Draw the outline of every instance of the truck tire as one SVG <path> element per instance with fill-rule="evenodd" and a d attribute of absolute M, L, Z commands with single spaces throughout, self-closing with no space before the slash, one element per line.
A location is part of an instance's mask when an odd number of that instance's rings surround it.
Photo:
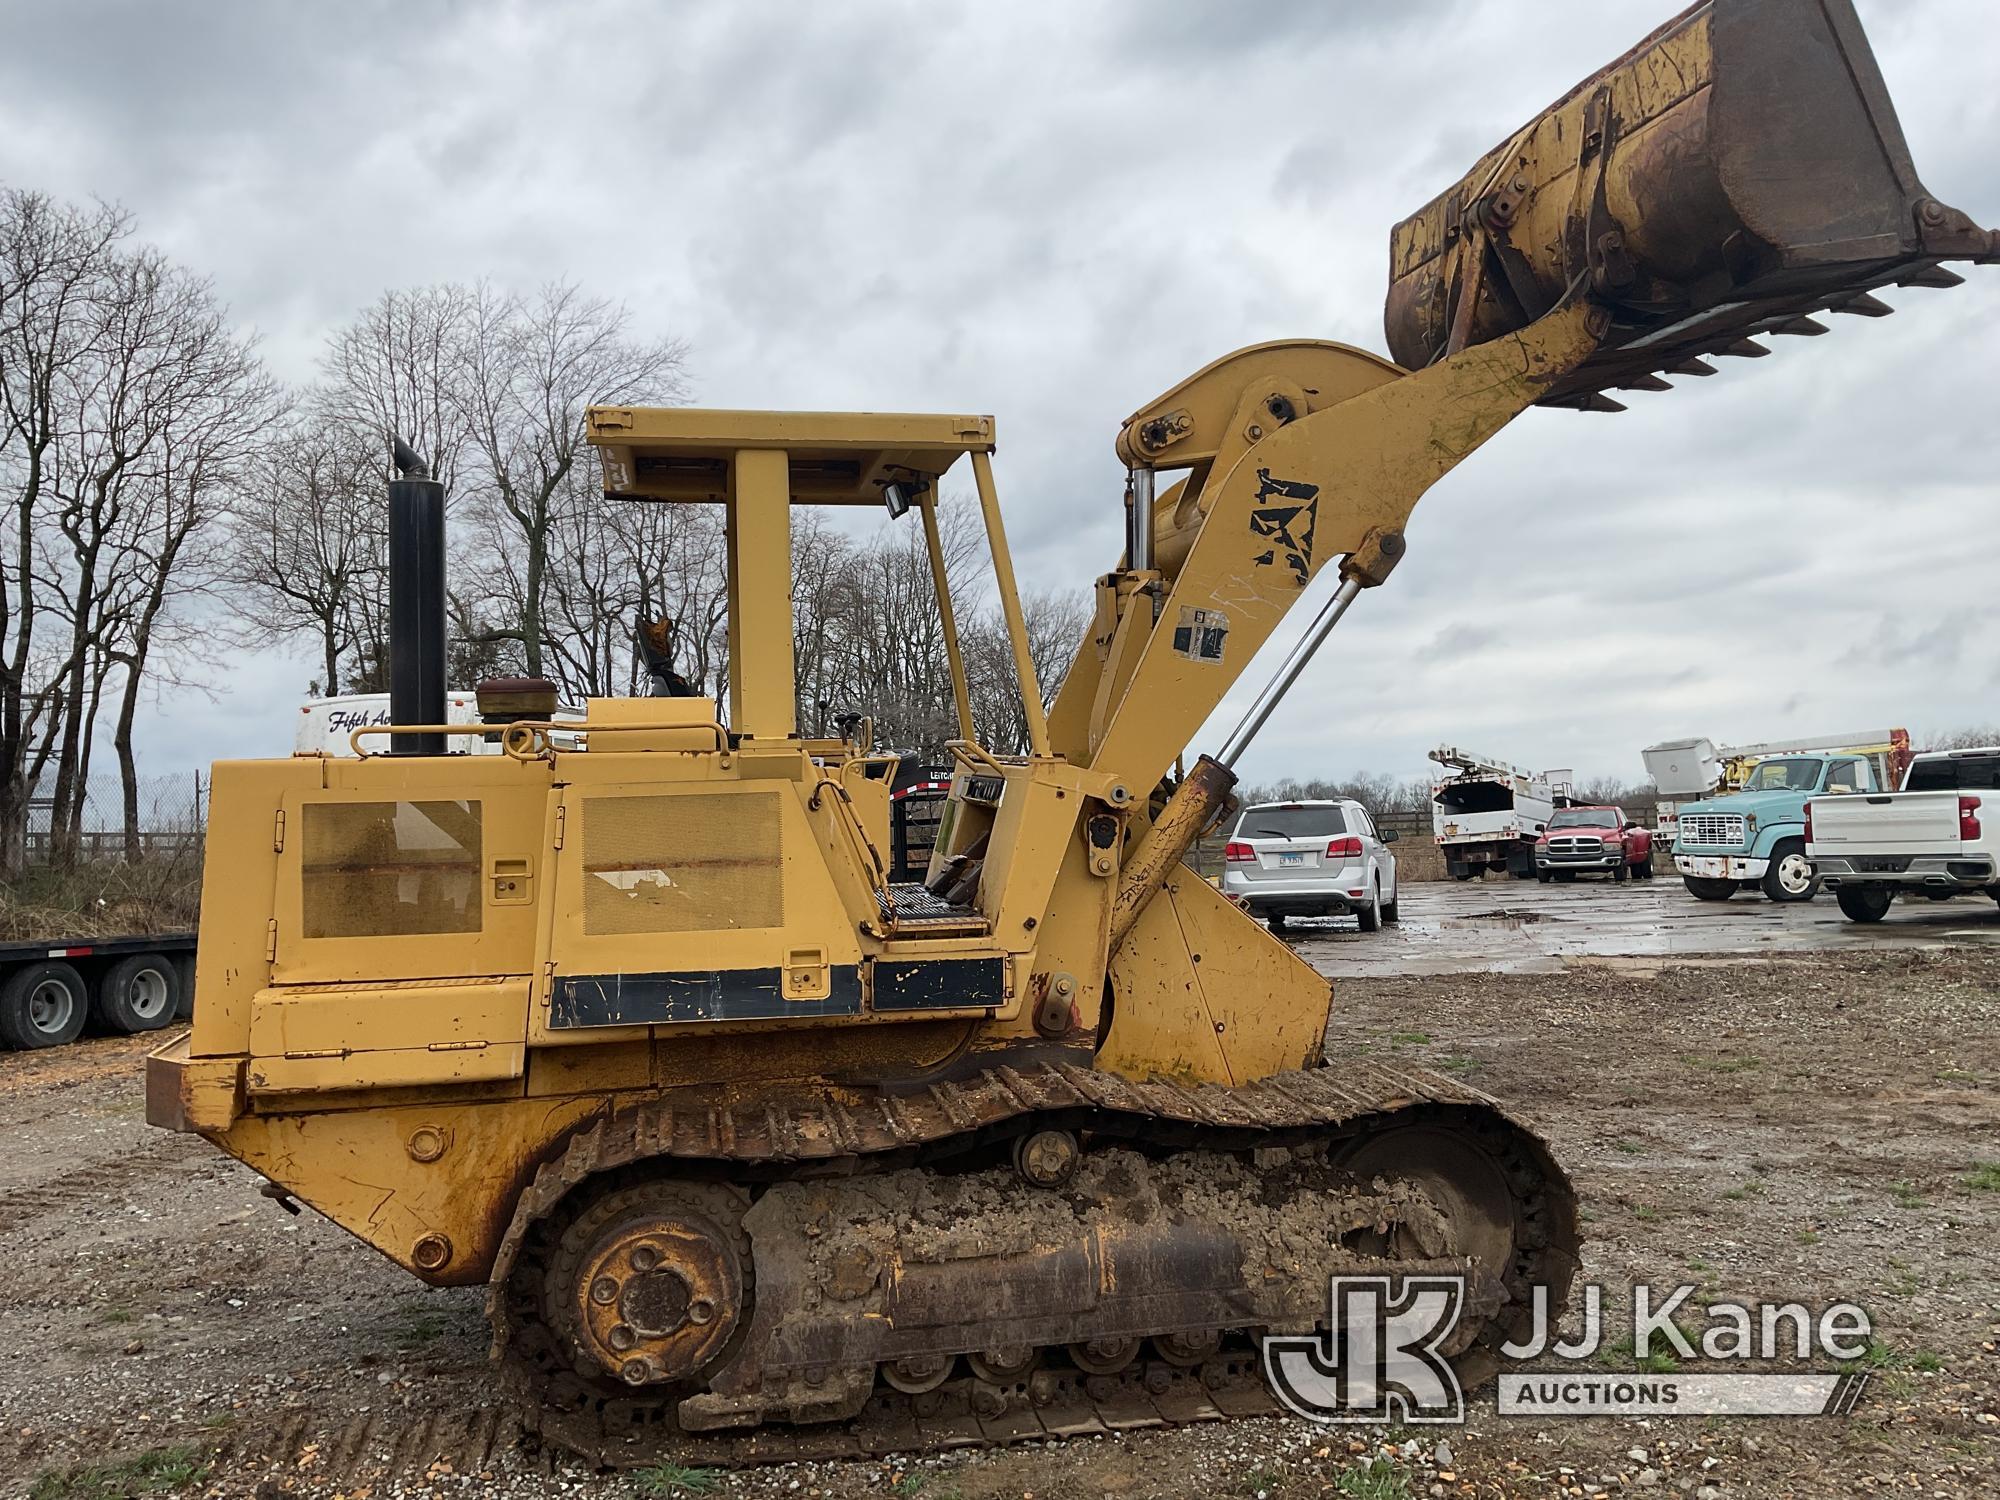
<path fill-rule="evenodd" d="M 1379 932 L 1382 920 L 1379 881 L 1371 882 L 1368 904 L 1357 909 L 1356 913 L 1360 930 L 1363 934 Z"/>
<path fill-rule="evenodd" d="M 1684 883 L 1688 891 L 1697 899 L 1705 901 L 1725 901 L 1732 898 L 1738 887 L 1737 881 L 1730 879 L 1710 879 L 1692 876 L 1684 876 Z"/>
<path fill-rule="evenodd" d="M 1767 871 L 1759 883 L 1764 894 L 1774 902 L 1795 902 L 1810 901 L 1819 892 L 1820 880 L 1816 870 L 1806 858 L 1803 839 L 1787 839 L 1779 842 L 1773 849 Z"/>
<path fill-rule="evenodd" d="M 192 953 L 178 955 L 174 961 L 180 984 L 177 1019 L 190 1020 L 194 1014 L 195 958 Z"/>
<path fill-rule="evenodd" d="M 1835 892 L 1840 911 L 1851 920 L 1863 923 L 1880 922 L 1893 905 L 1893 893 L 1883 889 L 1866 887 L 1846 887 Z"/>
<path fill-rule="evenodd" d="M 103 1027 L 115 1033 L 129 1035 L 158 1030 L 172 1023 L 179 1015 L 181 1003 L 181 981 L 178 967 L 170 957 L 155 952 L 127 956 L 111 966 L 101 977 L 93 1003 L 94 1016 Z"/>
<path fill-rule="evenodd" d="M 66 962 L 49 961 L 22 965 L 0 985 L 0 1044 L 19 1050 L 37 1049 L 73 1042 L 82 1033 L 89 1009 L 87 991 L 79 972 Z"/>
<path fill-rule="evenodd" d="M 1537 870 L 1536 877 L 1539 883 L 1550 883 L 1552 876 L 1551 872 L 1544 870 Z"/>
<path fill-rule="evenodd" d="M 1629 878 L 1630 870 L 1627 863 L 1622 862 L 1613 869 L 1613 881 L 1620 883 L 1624 882 Z"/>

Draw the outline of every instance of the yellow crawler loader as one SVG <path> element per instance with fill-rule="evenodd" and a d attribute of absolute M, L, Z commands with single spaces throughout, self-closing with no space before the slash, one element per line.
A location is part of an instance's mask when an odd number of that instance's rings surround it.
<path fill-rule="evenodd" d="M 728 518 L 729 697 L 594 700 L 580 722 L 556 722 L 547 684 L 490 684 L 482 703 L 502 754 L 445 753 L 442 492 L 405 449 L 391 487 L 394 729 L 358 732 L 361 754 L 216 765 L 193 1031 L 149 1061 L 148 1118 L 207 1138 L 433 1286 L 488 1286 L 496 1356 L 534 1429 L 607 1462 L 730 1463 L 1010 1441 L 1268 1410 L 1258 1342 L 1325 1327 L 1329 1276 L 1430 1272 L 1464 1277 L 1466 1304 L 1445 1351 L 1468 1384 L 1492 1372 L 1538 1295 L 1561 1306 L 1578 1260 L 1577 1204 L 1548 1148 L 1484 1094 L 1447 1077 L 1323 1051 L 1331 986 L 1182 862 L 1228 801 L 1234 760 L 1353 599 L 1390 577 L 1425 489 L 1532 404 L 1604 409 L 1775 336 L 1821 333 L 1816 312 L 1880 315 L 1879 287 L 1951 285 L 1944 261 L 2000 259 L 2000 241 L 1924 191 L 1848 0 L 1717 0 L 1694 7 L 1535 118 L 1392 234 L 1387 358 L 1307 338 L 1239 350 L 1163 392 L 1119 428 L 1127 540 L 1052 710 L 1043 713 L 1001 518 L 991 417 L 594 408 L 607 491 L 636 503 L 722 505 Z M 885 504 L 926 529 L 957 704 L 955 771 L 927 880 L 894 884 L 885 872 L 892 756 L 798 733 L 790 607 L 792 507 Z M 1028 751 L 996 755 L 976 735 L 937 534 L 940 486 L 970 470 L 1022 689 Z M 1311 623 L 1228 742 L 1175 781 L 1174 762 L 1289 611 L 1319 595 Z"/>

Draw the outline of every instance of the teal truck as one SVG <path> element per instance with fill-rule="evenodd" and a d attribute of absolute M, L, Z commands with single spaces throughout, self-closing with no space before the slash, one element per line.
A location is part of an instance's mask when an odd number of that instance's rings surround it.
<path fill-rule="evenodd" d="M 1805 805 L 1811 797 L 1881 791 L 1885 784 L 1867 754 L 1785 754 L 1762 759 L 1749 769 L 1739 790 L 1680 806 L 1673 858 L 1689 892 L 1700 900 L 1726 901 L 1740 889 L 1760 888 L 1771 901 L 1810 901 L 1819 891 L 1819 876 L 1806 852 Z"/>

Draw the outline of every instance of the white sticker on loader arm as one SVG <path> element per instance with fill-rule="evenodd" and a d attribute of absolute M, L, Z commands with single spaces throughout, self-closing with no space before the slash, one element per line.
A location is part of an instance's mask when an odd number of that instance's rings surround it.
<path fill-rule="evenodd" d="M 1222 662 L 1229 623 L 1226 615 L 1220 610 L 1183 606 L 1173 634 L 1172 649 L 1174 653 L 1196 662 Z"/>

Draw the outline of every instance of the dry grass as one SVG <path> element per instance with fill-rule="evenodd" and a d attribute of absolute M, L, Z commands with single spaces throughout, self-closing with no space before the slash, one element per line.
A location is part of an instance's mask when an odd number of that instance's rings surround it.
<path fill-rule="evenodd" d="M 202 860 L 198 848 L 181 854 L 129 864 L 119 860 L 91 861 L 66 869 L 32 865 L 17 879 L 0 886 L 0 940 L 105 936 L 193 929 L 198 914 Z"/>

